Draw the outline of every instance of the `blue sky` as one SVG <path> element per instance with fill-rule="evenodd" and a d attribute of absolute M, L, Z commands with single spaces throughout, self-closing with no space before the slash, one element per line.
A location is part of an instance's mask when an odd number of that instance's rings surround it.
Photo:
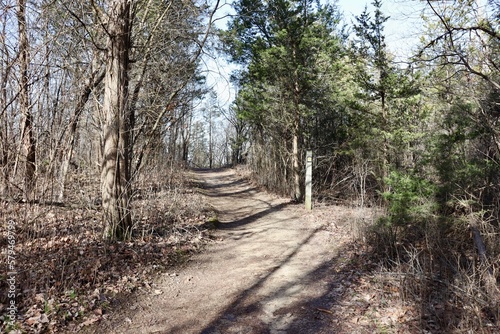
<path fill-rule="evenodd" d="M 390 19 L 386 22 L 385 31 L 387 44 L 392 53 L 396 56 L 396 60 L 405 61 L 412 53 L 413 49 L 417 47 L 419 39 L 423 32 L 423 22 L 420 17 L 422 6 L 422 1 L 414 0 L 382 0 L 382 11 Z M 345 21 L 350 25 L 354 20 L 354 16 L 360 15 L 363 11 L 366 5 L 368 5 L 368 11 L 372 13 L 373 9 L 371 5 L 372 0 L 338 0 L 338 6 L 344 14 Z"/>
<path fill-rule="evenodd" d="M 386 16 L 390 16 L 385 29 L 387 43 L 390 50 L 395 56 L 397 61 L 404 61 L 411 55 L 413 50 L 417 45 L 423 30 L 423 24 L 420 17 L 422 2 L 418 0 L 383 0 L 382 10 Z M 226 108 L 234 98 L 235 92 L 233 87 L 228 82 L 231 71 L 237 68 L 234 65 L 228 64 L 222 59 L 207 59 L 207 66 L 210 70 L 207 74 L 207 84 L 213 86 L 218 95 L 219 103 Z M 339 8 L 343 13 L 345 22 L 349 25 L 354 21 L 354 16 L 360 15 L 363 11 L 366 5 L 368 5 L 368 10 L 372 12 L 371 0 L 338 0 L 337 4 Z M 226 15 L 230 5 L 225 5 L 221 11 L 221 15 Z M 223 19 L 216 24 L 221 28 L 225 28 L 226 24 Z M 229 3 L 233 1 L 226 0 L 221 3 Z M 324 0 L 321 2 L 328 2 L 328 0 Z"/>

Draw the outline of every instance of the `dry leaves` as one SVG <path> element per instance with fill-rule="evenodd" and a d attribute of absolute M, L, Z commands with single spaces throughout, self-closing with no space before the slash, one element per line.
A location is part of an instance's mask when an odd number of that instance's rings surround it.
<path fill-rule="evenodd" d="M 205 202 L 198 193 L 175 194 L 176 203 L 171 202 L 173 197 L 161 192 L 154 197 L 134 202 L 139 219 L 135 218 L 134 241 L 109 243 L 101 241 L 102 224 L 100 211 L 92 208 L 77 208 L 40 205 L 28 205 L 20 203 L 2 203 L 2 213 L 8 218 L 17 222 L 16 239 L 17 294 L 16 303 L 18 310 L 16 324 L 9 324 L 5 313 L 9 300 L 5 294 L 0 295 L 0 331 L 15 333 L 19 328 L 24 333 L 57 332 L 61 328 L 77 330 L 101 320 L 119 295 L 139 290 L 149 291 L 154 295 L 161 295 L 162 291 L 154 288 L 152 282 L 156 274 L 188 259 L 189 255 L 199 250 L 210 238 L 208 232 L 200 227 L 205 221 Z M 6 224 L 0 227 L 0 246 L 2 250 L 6 249 Z M 0 282 L 0 291 L 7 291 L 7 284 L 3 276 Z M 0 267 L 5 268 L 7 256 L 1 255 Z M 171 209 L 174 203 L 177 209 Z"/>

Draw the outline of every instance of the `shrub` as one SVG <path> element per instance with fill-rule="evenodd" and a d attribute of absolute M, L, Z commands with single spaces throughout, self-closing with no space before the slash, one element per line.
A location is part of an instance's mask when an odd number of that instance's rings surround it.
<path fill-rule="evenodd" d="M 417 176 L 393 171 L 385 180 L 389 190 L 382 194 L 388 205 L 388 214 L 385 219 L 385 223 L 394 226 L 406 226 L 413 223 L 421 222 L 431 216 L 436 208 L 436 204 L 434 199 L 434 195 L 436 191 L 436 187 L 428 181 Z"/>

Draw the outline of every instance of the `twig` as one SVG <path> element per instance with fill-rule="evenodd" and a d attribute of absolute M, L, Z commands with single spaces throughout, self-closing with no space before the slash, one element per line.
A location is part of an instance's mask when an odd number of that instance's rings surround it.
<path fill-rule="evenodd" d="M 321 312 L 326 313 L 333 315 L 333 312 L 329 310 L 320 308 L 316 308 L 316 310 Z"/>

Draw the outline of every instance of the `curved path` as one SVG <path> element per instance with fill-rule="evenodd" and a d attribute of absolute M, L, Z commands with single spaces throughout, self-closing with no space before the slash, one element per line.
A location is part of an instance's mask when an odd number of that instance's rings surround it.
<path fill-rule="evenodd" d="M 331 240 L 331 234 L 323 228 L 323 223 L 315 221 L 302 207 L 258 190 L 237 176 L 233 170 L 226 169 L 215 171 L 193 171 L 193 178 L 204 185 L 202 190 L 218 213 L 217 236 L 219 241 L 209 247 L 201 254 L 195 255 L 187 267 L 174 274 L 165 274 L 157 284 L 158 295 L 139 296 L 133 304 L 127 306 L 131 311 L 116 314 L 102 326 L 106 333 L 211 333 L 331 333 L 332 317 L 328 310 L 333 299 L 329 263 L 336 254 L 335 240 Z"/>

